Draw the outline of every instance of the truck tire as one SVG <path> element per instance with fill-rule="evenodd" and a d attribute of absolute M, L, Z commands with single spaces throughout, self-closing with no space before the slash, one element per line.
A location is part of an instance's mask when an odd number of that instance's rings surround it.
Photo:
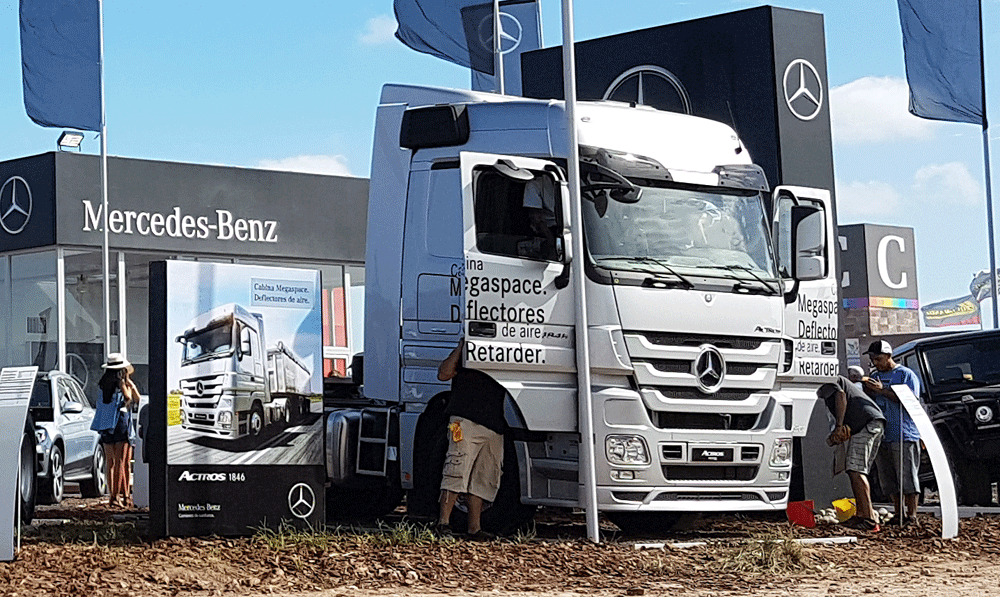
<path fill-rule="evenodd" d="M 526 527 L 533 518 L 536 507 L 522 504 L 518 462 L 513 440 L 508 436 L 504 436 L 504 455 L 500 485 L 496 496 L 492 504 L 481 513 L 481 528 L 495 534 L 510 534 Z M 467 528 L 467 512 L 460 504 L 452 512 L 451 522 L 452 528 L 463 529 Z"/>
<path fill-rule="evenodd" d="M 264 414 L 262 406 L 258 401 L 253 403 L 247 423 L 247 428 L 248 436 L 255 438 L 260 436 L 264 428 Z"/>
<path fill-rule="evenodd" d="M 37 474 L 36 437 L 33 423 L 29 414 L 22 438 L 20 449 L 20 462 L 19 466 L 20 476 L 19 490 L 20 504 L 20 518 L 22 524 L 30 524 L 34 517 L 36 501 L 37 481 Z"/>
<path fill-rule="evenodd" d="M 444 413 L 447 404 L 448 394 L 443 394 L 432 399 L 419 419 L 414 440 L 413 488 L 408 490 L 406 498 L 408 515 L 417 518 L 438 518 L 440 489 L 443 465 L 448 446 L 448 438 L 447 434 L 448 418 Z"/>
<path fill-rule="evenodd" d="M 41 501 L 47 504 L 57 504 L 61 502 L 64 491 L 64 460 L 62 448 L 58 443 L 51 448 L 49 459 L 49 474 L 42 480 L 40 489 Z"/>

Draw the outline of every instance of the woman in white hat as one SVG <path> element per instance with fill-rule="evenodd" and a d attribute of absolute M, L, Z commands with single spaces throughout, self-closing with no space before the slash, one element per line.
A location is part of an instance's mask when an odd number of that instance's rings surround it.
<path fill-rule="evenodd" d="M 131 446 L 134 439 L 132 428 L 132 408 L 139 400 L 139 393 L 135 384 L 129 377 L 135 370 L 122 353 L 111 353 L 103 367 L 105 371 L 98 383 L 101 393 L 92 428 L 100 433 L 100 442 L 103 446 L 106 454 L 110 505 L 128 507 L 131 503 L 130 472 L 129 467 L 132 454 Z"/>

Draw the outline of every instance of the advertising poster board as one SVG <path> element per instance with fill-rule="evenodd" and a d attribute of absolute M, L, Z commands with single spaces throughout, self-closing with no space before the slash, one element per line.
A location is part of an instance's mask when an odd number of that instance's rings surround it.
<path fill-rule="evenodd" d="M 152 535 L 243 535 L 287 522 L 303 528 L 324 523 L 325 477 L 322 419 L 322 322 L 320 273 L 314 270 L 178 261 L 150 264 L 150 423 L 149 430 L 151 527 Z"/>

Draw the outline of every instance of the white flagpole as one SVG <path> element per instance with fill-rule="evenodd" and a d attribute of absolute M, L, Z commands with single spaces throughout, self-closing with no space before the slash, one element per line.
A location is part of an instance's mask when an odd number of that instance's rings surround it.
<path fill-rule="evenodd" d="M 576 321 L 575 327 L 578 394 L 578 426 L 580 434 L 580 447 L 579 470 L 582 494 L 586 515 L 588 539 L 596 543 L 600 542 L 596 488 L 595 455 L 595 441 L 593 425 L 593 404 L 591 392 L 587 304 L 585 293 L 584 248 L 583 243 L 583 222 L 580 193 L 580 175 L 578 141 L 576 122 L 575 56 L 573 49 L 574 38 L 572 0 L 562 0 L 562 42 L 564 93 L 568 142 L 567 155 L 573 252 L 571 272 L 575 297 Z"/>
<path fill-rule="evenodd" d="M 108 212 L 107 153 L 107 137 L 104 90 L 104 71 L 103 0 L 98 0 L 99 16 L 99 58 L 101 105 L 101 129 L 100 133 L 101 141 L 101 182 L 102 204 L 102 227 L 103 231 L 102 250 L 103 291 L 104 305 L 104 327 L 105 361 L 111 350 L 111 337 L 110 286 Z"/>
<path fill-rule="evenodd" d="M 499 0 L 493 0 L 493 29 L 494 49 L 495 73 L 497 77 L 499 94 L 505 95 L 504 71 L 503 58 L 501 51 L 501 41 L 500 37 L 502 30 L 502 26 L 500 20 L 500 11 Z"/>

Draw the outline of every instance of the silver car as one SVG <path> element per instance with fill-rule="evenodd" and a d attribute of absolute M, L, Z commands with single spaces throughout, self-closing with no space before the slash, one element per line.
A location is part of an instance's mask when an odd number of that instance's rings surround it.
<path fill-rule="evenodd" d="M 63 499 L 65 482 L 79 482 L 81 494 L 85 497 L 99 497 L 107 492 L 107 482 L 104 449 L 98 442 L 99 434 L 90 429 L 95 412 L 76 379 L 70 375 L 57 371 L 38 373 L 30 402 L 30 411 L 34 421 L 37 439 L 38 475 L 38 503 L 58 503 Z"/>

